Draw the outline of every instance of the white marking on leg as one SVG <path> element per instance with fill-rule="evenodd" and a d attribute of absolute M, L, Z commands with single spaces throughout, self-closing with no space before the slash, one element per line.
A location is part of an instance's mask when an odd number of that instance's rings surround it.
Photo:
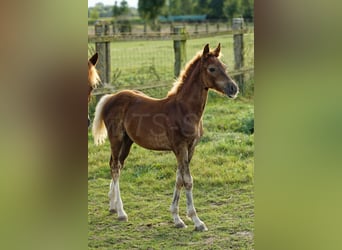
<path fill-rule="evenodd" d="M 179 204 L 178 206 L 180 195 L 180 189 L 177 189 L 177 187 L 175 187 L 173 198 L 173 201 L 171 205 L 170 210 L 172 214 L 175 225 L 178 228 L 185 228 L 187 227 L 182 219 L 180 218 L 179 213 Z"/>
<path fill-rule="evenodd" d="M 196 209 L 195 208 L 193 202 L 192 190 L 190 189 L 191 190 L 186 190 L 187 206 L 187 215 L 190 219 L 191 218 L 195 225 L 195 230 L 200 231 L 206 231 L 208 230 L 203 221 L 201 221 L 197 215 Z"/>
<path fill-rule="evenodd" d="M 115 181 L 114 182 L 114 190 L 116 201 L 116 207 L 118 215 L 118 219 L 123 221 L 127 221 L 128 219 L 128 217 L 126 213 L 123 208 L 123 203 L 121 199 L 119 183 L 119 178 Z"/>
<path fill-rule="evenodd" d="M 187 227 L 182 219 L 180 218 L 179 213 L 179 204 L 180 192 L 183 185 L 182 177 L 181 176 L 179 171 L 177 171 L 176 183 L 174 191 L 173 200 L 171 205 L 170 210 L 172 214 L 175 225 L 178 228 L 185 228 Z"/>
<path fill-rule="evenodd" d="M 110 183 L 110 189 L 108 194 L 109 200 L 109 211 L 112 213 L 116 213 L 117 211 L 117 202 L 115 198 L 114 183 L 113 178 Z"/>
<path fill-rule="evenodd" d="M 186 190 L 187 217 L 191 218 L 195 225 L 195 230 L 200 231 L 206 231 L 208 230 L 204 223 L 204 222 L 201 221 L 197 215 L 195 207 L 194 208 L 192 189 L 193 183 L 193 179 L 191 175 L 190 174 L 186 174 L 184 177 L 185 186 Z"/>

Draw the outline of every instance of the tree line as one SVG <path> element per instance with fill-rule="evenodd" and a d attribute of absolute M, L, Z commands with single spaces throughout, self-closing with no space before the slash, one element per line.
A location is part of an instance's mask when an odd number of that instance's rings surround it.
<path fill-rule="evenodd" d="M 161 16 L 192 15 L 206 15 L 208 20 L 215 19 L 222 19 L 227 20 L 236 17 L 242 17 L 252 22 L 254 18 L 254 0 L 138 0 L 138 9 L 130 8 L 126 0 L 121 0 L 120 2 L 116 1 L 113 2 L 113 6 L 104 6 L 103 3 L 98 3 L 93 7 L 88 9 L 88 17 L 94 20 L 103 17 L 114 17 L 112 18 L 125 17 L 139 15 L 141 19 L 151 24 L 151 26 L 155 26 L 158 21 L 158 17 Z"/>
<path fill-rule="evenodd" d="M 163 7 L 161 14 L 164 15 L 207 15 L 207 19 L 226 19 L 236 17 L 243 17 L 247 19 L 253 19 L 254 5 L 254 0 L 170 0 L 166 1 L 160 0 L 139 0 L 139 3 L 145 4 L 147 2 L 151 2 L 155 1 L 156 3 L 161 2 L 167 2 Z"/>

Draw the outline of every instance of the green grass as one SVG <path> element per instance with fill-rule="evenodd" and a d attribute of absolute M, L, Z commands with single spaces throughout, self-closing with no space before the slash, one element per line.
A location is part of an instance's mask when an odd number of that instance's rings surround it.
<path fill-rule="evenodd" d="M 180 202 L 180 215 L 188 226 L 185 230 L 174 228 L 172 218 L 169 211 L 175 182 L 176 162 L 174 155 L 169 152 L 162 152 L 150 151 L 133 144 L 131 152 L 127 160 L 120 179 L 121 193 L 125 209 L 129 218 L 129 222 L 118 222 L 115 215 L 109 214 L 107 193 L 109 189 L 110 177 L 109 163 L 110 149 L 108 139 L 104 145 L 97 147 L 93 145 L 91 133 L 88 134 L 88 222 L 89 226 L 88 245 L 90 249 L 240 249 L 254 249 L 254 196 L 253 187 L 254 165 L 254 135 L 249 134 L 251 124 L 253 120 L 253 101 L 242 99 L 232 101 L 210 91 L 208 102 L 204 116 L 204 125 L 205 133 L 196 149 L 190 166 L 192 175 L 194 179 L 194 201 L 199 217 L 206 223 L 209 232 L 195 232 L 193 222 L 186 220 L 185 194 L 183 190 Z"/>

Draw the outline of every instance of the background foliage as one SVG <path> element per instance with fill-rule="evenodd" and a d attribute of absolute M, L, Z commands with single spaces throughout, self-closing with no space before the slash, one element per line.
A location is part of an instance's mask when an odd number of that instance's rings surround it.
<path fill-rule="evenodd" d="M 142 19 L 154 18 L 160 15 L 166 16 L 171 15 L 207 15 L 208 19 L 225 19 L 235 17 L 243 17 L 252 21 L 254 17 L 254 0 L 171 0 L 167 1 L 163 0 L 139 0 L 138 7 L 139 12 Z M 130 8 L 125 0 L 119 2 L 117 1 L 114 2 L 113 6 L 106 6 L 102 3 L 97 3 L 95 7 L 88 8 L 88 17 L 92 18 L 97 17 L 117 17 L 121 15 L 128 16 L 135 16 L 139 14 L 136 8 Z"/>

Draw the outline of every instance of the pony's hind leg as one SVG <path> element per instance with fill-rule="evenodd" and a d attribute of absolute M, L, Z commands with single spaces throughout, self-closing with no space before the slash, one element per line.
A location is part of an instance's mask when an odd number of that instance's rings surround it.
<path fill-rule="evenodd" d="M 120 153 L 119 160 L 123 168 L 124 164 L 124 162 L 128 155 L 130 151 L 131 146 L 133 143 L 133 141 L 129 138 L 127 134 L 125 134 L 123 140 L 123 142 Z"/>
<path fill-rule="evenodd" d="M 110 185 L 108 196 L 109 198 L 109 208 L 110 206 L 109 211 L 111 213 L 117 213 L 116 206 L 117 206 L 117 202 L 115 198 L 114 184 L 113 180 L 111 180 Z"/>
<path fill-rule="evenodd" d="M 110 140 L 112 153 L 111 156 L 110 165 L 112 180 L 110 186 L 109 196 L 110 202 L 110 211 L 113 212 L 117 212 L 119 220 L 126 221 L 128 220 L 128 217 L 126 213 L 123 208 L 123 204 L 120 193 L 120 188 L 119 184 L 120 172 L 122 168 L 122 166 L 119 160 L 119 155 L 121 150 L 122 144 L 122 137 L 115 136 L 115 137 L 109 133 L 108 135 Z"/>
<path fill-rule="evenodd" d="M 129 153 L 132 142 L 126 134 L 123 138 L 111 138 L 112 154 L 110 164 L 111 169 L 112 179 L 110 186 L 109 196 L 110 204 L 110 212 L 117 212 L 119 220 L 123 221 L 127 221 L 128 217 L 126 213 L 123 208 L 123 203 L 121 198 L 119 182 L 120 172 L 124 165 L 124 162 Z"/>
<path fill-rule="evenodd" d="M 113 178 L 110 183 L 109 194 L 108 192 L 109 202 L 109 212 L 112 213 L 117 213 L 117 201 L 115 196 L 114 183 Z M 111 166 L 112 164 L 113 159 L 111 155 L 111 157 L 109 165 Z"/>

